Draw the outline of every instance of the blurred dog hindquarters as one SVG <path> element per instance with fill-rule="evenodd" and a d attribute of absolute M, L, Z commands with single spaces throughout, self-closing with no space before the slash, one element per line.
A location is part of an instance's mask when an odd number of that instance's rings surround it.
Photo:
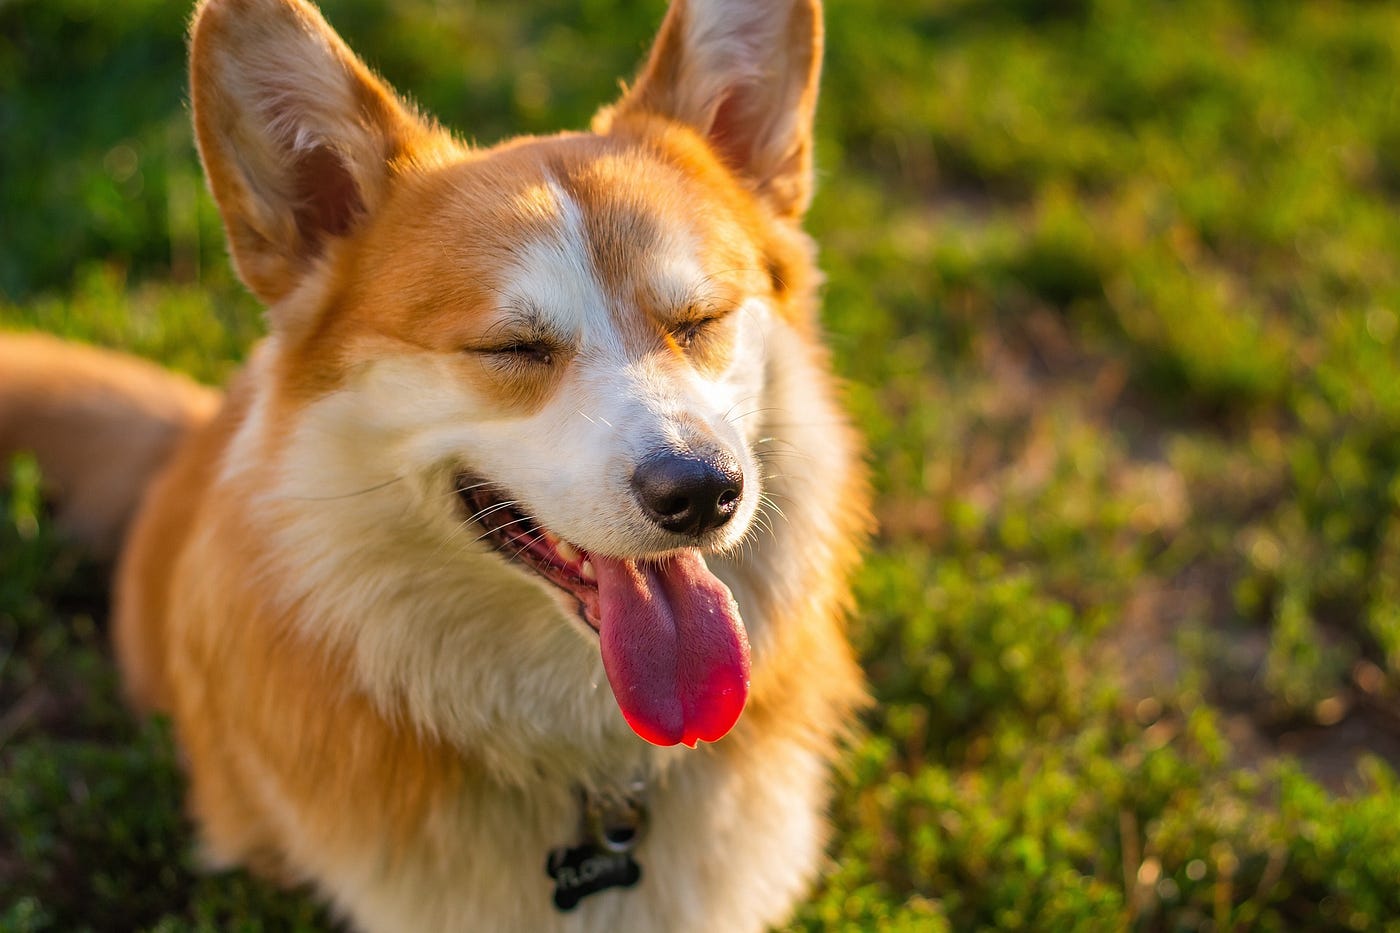
<path fill-rule="evenodd" d="M 40 334 L 0 333 L 0 463 L 6 466 L 17 453 L 32 452 L 40 467 L 45 495 L 53 501 L 57 526 L 94 556 L 112 561 L 146 488 L 183 435 L 210 420 L 220 403 L 220 393 L 133 356 L 67 342 Z"/>

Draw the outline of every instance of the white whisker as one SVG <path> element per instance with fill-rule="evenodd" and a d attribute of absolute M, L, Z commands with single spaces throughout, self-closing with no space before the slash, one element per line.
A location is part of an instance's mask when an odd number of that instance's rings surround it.
<path fill-rule="evenodd" d="M 291 501 L 332 501 L 351 498 L 380 490 L 403 480 L 403 476 L 396 476 L 388 480 L 353 492 L 323 496 L 291 496 L 285 497 Z"/>

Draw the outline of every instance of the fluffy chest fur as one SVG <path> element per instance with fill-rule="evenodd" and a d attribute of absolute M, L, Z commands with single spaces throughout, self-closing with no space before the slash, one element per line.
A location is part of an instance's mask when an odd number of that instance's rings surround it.
<path fill-rule="evenodd" d="M 558 604 L 543 588 L 502 569 L 490 554 L 467 559 L 414 532 L 414 491 L 401 482 L 353 496 L 377 501 L 346 510 L 336 497 L 287 487 L 303 429 L 271 433 L 254 400 L 227 410 L 221 470 L 197 461 L 177 462 L 165 483 L 217 482 L 200 495 L 199 523 L 178 557 L 160 664 L 168 673 L 176 723 L 194 769 L 193 801 L 212 865 L 250 864 L 285 881 L 311 881 L 365 929 L 752 929 L 781 920 L 821 862 L 832 737 L 858 693 L 858 681 L 836 623 L 841 587 L 818 572 L 842 558 L 843 498 L 826 473 L 796 472 L 773 488 L 828 510 L 797 508 L 753 541 L 746 556 L 721 568 L 755 634 L 755 682 L 750 704 L 736 729 L 719 744 L 695 750 L 658 748 L 637 740 L 617 713 L 593 639 L 559 620 Z M 579 787 L 613 787 L 636 776 L 646 778 L 650 828 L 636 855 L 645 875 L 639 886 L 594 894 L 568 915 L 554 910 L 543 862 L 550 850 L 580 841 Z M 829 457 L 831 410 L 798 355 L 769 397 L 792 421 L 774 426 L 790 456 Z M 251 364 L 250 381 L 273 362 L 268 348 Z M 257 468 L 236 469 L 227 458 L 253 453 Z M 351 473 L 375 463 L 368 453 L 343 467 Z"/>

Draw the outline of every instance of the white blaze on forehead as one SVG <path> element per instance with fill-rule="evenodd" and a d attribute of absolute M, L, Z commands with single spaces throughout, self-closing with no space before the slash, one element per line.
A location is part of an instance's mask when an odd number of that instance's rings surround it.
<path fill-rule="evenodd" d="M 609 302 L 594 265 L 581 212 L 577 203 L 554 180 L 546 180 L 542 185 L 522 195 L 516 202 L 532 215 L 547 217 L 550 229 L 546 234 L 519 244 L 513 251 L 514 261 L 504 273 L 501 300 L 506 309 L 517 310 L 523 308 L 540 315 L 559 332 L 589 342 L 616 342 L 607 335 L 617 332 L 610 322 Z"/>
<path fill-rule="evenodd" d="M 700 244 L 693 230 L 673 223 L 641 226 L 651 234 L 643 241 L 605 244 L 604 248 L 625 254 L 622 261 L 631 265 L 624 275 L 629 286 L 639 286 L 639 293 L 612 294 L 595 264 L 597 245 L 591 241 L 580 203 L 554 179 L 547 179 L 521 193 L 516 200 L 517 211 L 546 227 L 546 232 L 517 244 L 512 250 L 513 259 L 502 276 L 501 305 L 506 310 L 528 309 L 563 334 L 573 336 L 592 351 L 620 349 L 616 313 L 658 313 L 663 319 L 683 312 L 687 305 L 709 306 L 713 288 L 700 260 Z M 625 306 L 640 295 L 650 296 L 656 307 L 636 308 Z"/>

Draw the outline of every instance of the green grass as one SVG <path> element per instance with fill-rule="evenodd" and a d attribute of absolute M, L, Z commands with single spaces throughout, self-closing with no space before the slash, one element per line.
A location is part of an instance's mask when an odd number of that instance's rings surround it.
<path fill-rule="evenodd" d="M 870 441 L 882 528 L 858 582 L 857 642 L 878 703 L 841 774 L 832 872 L 792 923 L 795 930 L 1400 930 L 1400 304 L 1400 7 L 1380 3 L 1242 0 L 832 0 L 819 151 L 820 192 L 810 219 L 829 277 L 824 315 L 853 409 Z M 138 352 L 214 382 L 226 377 L 261 328 L 258 309 L 232 278 L 185 126 L 181 5 L 147 0 L 9 0 L 0 17 L 0 326 L 46 329 Z M 308 903 L 236 876 L 195 873 L 168 734 L 124 715 L 105 643 L 102 574 L 53 537 L 36 500 L 33 464 L 16 464 L 0 514 L 0 928 L 313 929 L 325 922 Z M 660 0 L 541 0 L 530 5 L 326 0 L 328 18 L 393 82 L 469 137 L 581 125 L 637 62 L 660 15 Z"/>

